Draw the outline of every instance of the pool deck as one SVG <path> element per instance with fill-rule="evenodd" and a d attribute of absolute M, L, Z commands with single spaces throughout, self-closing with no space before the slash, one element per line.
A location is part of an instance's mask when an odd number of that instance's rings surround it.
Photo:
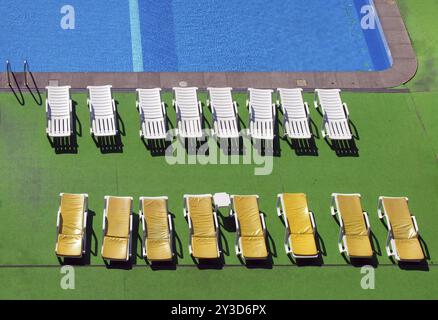
<path fill-rule="evenodd" d="M 38 88 L 43 88 L 53 81 L 61 85 L 69 85 L 74 89 L 84 89 L 89 85 L 97 85 L 112 84 L 115 89 L 129 89 L 154 87 L 171 88 L 180 85 L 183 81 L 189 86 L 196 86 L 200 88 L 205 88 L 211 86 L 224 86 L 242 89 L 250 87 L 267 88 L 290 87 L 301 87 L 306 89 L 321 88 L 366 89 L 376 89 L 396 87 L 409 81 L 415 74 L 417 70 L 417 59 L 408 33 L 395 0 L 374 0 L 375 5 L 393 58 L 393 66 L 388 70 L 376 72 L 280 72 L 241 73 L 235 72 L 213 73 L 206 72 L 194 73 L 150 73 L 146 72 L 138 73 L 61 73 L 57 72 L 39 73 L 33 73 L 34 83 L 29 80 L 31 89 L 36 84 Z M 22 90 L 26 90 L 23 72 L 15 72 L 15 77 Z M 0 89 L 9 89 L 6 72 L 1 72 L 0 77 Z M 13 80 L 12 87 L 16 86 Z"/>

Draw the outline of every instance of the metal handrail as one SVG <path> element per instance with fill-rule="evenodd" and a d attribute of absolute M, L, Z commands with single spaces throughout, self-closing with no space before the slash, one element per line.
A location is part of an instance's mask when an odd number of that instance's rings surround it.
<path fill-rule="evenodd" d="M 11 67 L 10 61 L 8 60 L 6 60 L 6 67 L 7 77 L 8 85 L 11 86 L 10 73 L 12 72 Z"/>
<path fill-rule="evenodd" d="M 24 60 L 24 67 L 23 65 L 24 71 L 24 85 L 27 86 L 28 86 L 28 80 L 27 75 L 29 71 L 29 65 L 27 61 L 28 60 Z"/>

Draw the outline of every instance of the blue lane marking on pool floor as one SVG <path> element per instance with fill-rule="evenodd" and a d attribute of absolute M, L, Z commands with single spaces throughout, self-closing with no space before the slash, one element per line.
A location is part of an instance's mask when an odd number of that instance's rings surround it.
<path fill-rule="evenodd" d="M 141 33 L 139 13 L 139 9 L 138 0 L 129 0 L 130 17 L 131 39 L 132 46 L 132 50 L 133 72 L 143 72 L 143 57 L 142 46 Z"/>

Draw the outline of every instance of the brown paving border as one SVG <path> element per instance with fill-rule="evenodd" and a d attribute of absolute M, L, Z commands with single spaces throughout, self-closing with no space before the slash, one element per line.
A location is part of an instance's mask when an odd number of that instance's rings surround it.
<path fill-rule="evenodd" d="M 398 86 L 410 80 L 415 74 L 417 70 L 417 59 L 397 4 L 395 0 L 373 0 L 393 58 L 393 66 L 385 71 L 371 72 L 265 72 L 239 73 L 235 72 L 215 73 L 204 72 L 194 73 L 101 73 L 34 73 L 35 80 L 39 88 L 44 88 L 50 80 L 58 80 L 60 85 L 69 85 L 76 89 L 83 89 L 88 85 L 95 85 L 112 84 L 115 89 L 129 89 L 155 87 L 168 88 L 179 86 L 180 81 L 185 81 L 190 86 L 196 86 L 200 88 L 205 88 L 209 86 L 227 86 L 239 89 L 251 87 L 268 88 L 288 87 L 321 88 L 368 89 L 390 88 Z M 8 88 L 6 72 L 1 72 L 0 77 L 0 89 Z M 24 79 L 23 73 L 15 73 L 17 80 L 21 86 Z M 306 85 L 301 84 L 301 80 L 305 80 Z"/>

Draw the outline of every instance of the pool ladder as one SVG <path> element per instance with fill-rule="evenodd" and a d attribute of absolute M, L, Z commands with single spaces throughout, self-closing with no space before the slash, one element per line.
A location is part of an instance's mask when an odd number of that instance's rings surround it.
<path fill-rule="evenodd" d="M 27 88 L 29 86 L 28 83 L 29 64 L 28 64 L 27 60 L 24 60 L 23 64 L 24 64 L 23 68 L 24 76 L 24 84 Z"/>
<path fill-rule="evenodd" d="M 7 78 L 8 86 L 11 86 L 11 73 L 12 73 L 10 61 L 8 60 L 6 60 L 6 66 Z"/>
<path fill-rule="evenodd" d="M 36 82 L 30 70 L 28 61 L 24 59 L 23 63 L 24 85 L 27 89 L 37 104 L 41 106 L 42 104 L 42 98 Z M 21 88 L 12 69 L 10 60 L 6 60 L 7 83 L 21 105 L 25 103 Z M 33 85 L 34 86 L 29 86 L 29 77 Z M 15 82 L 13 86 L 12 80 Z"/>
<path fill-rule="evenodd" d="M 27 88 L 29 84 L 28 83 L 29 65 L 27 60 L 24 60 L 23 63 L 24 82 L 24 84 Z M 11 86 L 11 76 L 13 76 L 13 70 L 12 72 L 11 62 L 8 60 L 6 60 L 6 64 L 7 80 L 8 86 Z"/>

